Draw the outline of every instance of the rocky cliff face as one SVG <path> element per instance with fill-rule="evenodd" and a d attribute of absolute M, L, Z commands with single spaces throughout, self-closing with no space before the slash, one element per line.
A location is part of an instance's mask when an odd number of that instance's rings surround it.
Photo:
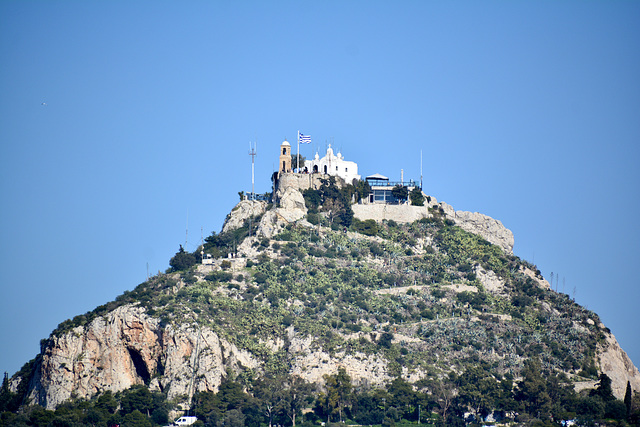
<path fill-rule="evenodd" d="M 59 337 L 51 339 L 43 350 L 41 360 L 31 385 L 30 399 L 50 410 L 72 397 L 89 398 L 96 393 L 109 390 L 115 393 L 136 384 L 146 384 L 153 390 L 166 391 L 169 399 L 181 396 L 191 397 L 197 391 L 216 391 L 227 371 L 239 372 L 248 368 L 259 373 L 263 362 L 220 337 L 207 327 L 184 324 L 162 326 L 159 320 L 145 314 L 144 310 L 133 305 L 125 305 L 104 316 L 97 318 L 86 326 L 77 328 Z M 291 327 L 287 329 L 289 345 L 285 348 L 291 363 L 290 372 L 310 382 L 322 383 L 324 374 L 333 374 L 343 366 L 356 385 L 381 386 L 393 378 L 389 370 L 389 361 L 376 355 L 344 351 L 331 354 L 317 347 L 312 337 L 304 337 Z M 613 392 L 619 399 L 623 398 L 628 380 L 634 390 L 640 389 L 640 373 L 620 347 L 613 335 L 609 334 L 604 345 L 599 347 L 598 359 L 601 370 L 611 378 Z M 402 375 L 411 381 L 419 380 L 425 374 L 419 369 L 405 370 Z M 282 350 L 285 342 L 277 340 L 266 344 L 274 351 Z M 576 389 L 595 387 L 595 380 L 576 383 Z M 394 341 L 411 341 L 412 337 L 397 334 Z M 380 338 L 366 334 L 359 339 L 375 340 Z M 406 289 L 391 289 L 392 293 L 403 294 Z M 495 291 L 501 291 L 498 283 L 496 287 Z M 496 282 L 495 278 L 483 279 Z"/>
<path fill-rule="evenodd" d="M 624 350 L 621 348 L 614 335 L 609 333 L 606 337 L 606 342 L 598 348 L 598 360 L 600 369 L 611 378 L 613 394 L 619 399 L 623 400 L 626 390 L 627 381 L 629 381 L 633 390 L 640 390 L 640 373 L 634 365 Z"/>
<path fill-rule="evenodd" d="M 210 330 L 186 324 L 162 326 L 159 320 L 146 315 L 143 309 L 132 305 L 128 305 L 118 308 L 104 317 L 98 317 L 85 327 L 78 327 L 59 337 L 52 337 L 42 351 L 41 360 L 31 385 L 30 399 L 47 408 L 52 409 L 73 396 L 88 398 L 98 392 L 108 390 L 115 392 L 123 390 L 135 384 L 148 384 L 151 389 L 166 391 L 170 399 L 180 395 L 191 395 L 197 391 L 217 389 L 227 369 L 237 370 L 241 367 L 254 368 L 258 365 L 246 351 L 239 350 Z"/>
<path fill-rule="evenodd" d="M 55 409 L 58 405 L 72 397 L 89 398 L 99 392 L 109 390 L 115 393 L 136 384 L 147 384 L 151 390 L 166 391 L 169 400 L 179 396 L 191 397 L 196 391 L 216 391 L 228 369 L 238 373 L 245 369 L 260 371 L 261 361 L 220 337 L 209 328 L 188 324 L 163 326 L 158 319 L 148 316 L 142 308 L 126 304 L 105 316 L 97 318 L 84 327 L 77 327 L 62 336 L 51 338 L 44 349 L 31 386 L 30 400 L 48 409 Z M 356 384 L 381 385 L 390 378 L 387 371 L 387 361 L 376 356 L 344 353 L 330 354 L 315 347 L 312 338 L 301 336 L 292 327 L 288 329 L 290 344 L 287 349 L 291 361 L 291 372 L 311 382 L 323 382 L 323 375 L 335 373 L 341 365 L 346 368 Z M 265 343 L 274 351 L 281 350 L 284 344 L 281 340 Z"/>

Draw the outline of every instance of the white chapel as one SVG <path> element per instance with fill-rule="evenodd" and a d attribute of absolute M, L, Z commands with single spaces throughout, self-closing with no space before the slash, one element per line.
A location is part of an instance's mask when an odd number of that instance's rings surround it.
<path fill-rule="evenodd" d="M 316 153 L 314 159 L 305 161 L 305 170 L 310 173 L 318 173 L 341 177 L 346 183 L 351 184 L 354 179 L 359 180 L 358 169 L 357 163 L 345 160 L 340 152 L 336 155 L 334 153 L 330 143 L 324 157 L 320 158 L 318 153 Z"/>

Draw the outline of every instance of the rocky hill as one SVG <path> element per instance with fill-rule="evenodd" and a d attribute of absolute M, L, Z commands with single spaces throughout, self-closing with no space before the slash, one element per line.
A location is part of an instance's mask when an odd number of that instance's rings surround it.
<path fill-rule="evenodd" d="M 497 220 L 476 213 L 460 212 L 427 196 L 424 206 L 357 204 L 357 187 L 292 175 L 281 181 L 272 203 L 242 200 L 229 215 L 220 234 L 212 233 L 202 249 L 213 257 L 213 264 L 202 265 L 195 254 L 179 253 L 172 260 L 172 268 L 93 311 L 62 323 L 42 344 L 41 353 L 8 381 L 12 392 L 21 394 L 23 399 L 52 410 L 70 399 L 90 399 L 107 391 L 115 393 L 139 384 L 164 394 L 169 399 L 187 406 L 197 392 L 216 392 L 228 376 L 254 379 L 273 377 L 286 373 L 322 388 L 328 378 L 343 370 L 359 390 L 383 389 L 398 378 L 433 397 L 449 383 L 454 397 L 466 395 L 457 379 L 481 367 L 483 377 L 496 384 L 526 378 L 525 368 L 534 360 L 547 378 L 559 378 L 574 390 L 593 389 L 604 373 L 610 378 L 613 395 L 622 400 L 629 382 L 633 390 L 640 390 L 640 374 L 597 315 L 576 304 L 565 294 L 554 292 L 535 266 L 512 255 L 513 234 Z M 508 390 L 516 399 L 519 388 L 513 385 Z M 470 411 L 474 404 L 459 403 Z"/>

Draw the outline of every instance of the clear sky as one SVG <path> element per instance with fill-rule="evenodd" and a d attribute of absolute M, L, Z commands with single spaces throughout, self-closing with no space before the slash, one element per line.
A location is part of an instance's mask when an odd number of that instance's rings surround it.
<path fill-rule="evenodd" d="M 62 321 L 95 308 L 144 281 L 148 272 L 163 271 L 188 234 L 188 250 L 194 250 L 203 236 L 220 231 L 225 217 L 238 200 L 238 191 L 251 189 L 250 141 L 257 141 L 256 191 L 270 191 L 270 174 L 277 165 L 279 144 L 286 138 L 294 142 L 298 130 L 313 137 L 313 145 L 304 147 L 303 155 L 323 154 L 329 142 L 366 175 L 378 172 L 398 181 L 403 168 L 405 179 L 419 179 L 421 150 L 425 192 L 459 210 L 478 211 L 500 220 L 515 233 L 515 254 L 538 265 L 545 276 L 558 275 L 558 287 L 598 314 L 636 363 L 640 365 L 640 276 L 638 272 L 640 243 L 640 1 L 262 1 L 3 1 L 0 7 L 0 371 L 14 372 L 39 352 L 39 343 Z"/>

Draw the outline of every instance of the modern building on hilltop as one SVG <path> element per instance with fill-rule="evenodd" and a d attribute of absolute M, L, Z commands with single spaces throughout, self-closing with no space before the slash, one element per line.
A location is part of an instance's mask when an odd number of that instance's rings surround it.
<path fill-rule="evenodd" d="M 393 182 L 389 181 L 389 178 L 380 174 L 376 173 L 365 178 L 372 191 L 369 195 L 367 202 L 371 203 L 396 204 L 400 202 L 394 197 L 392 192 L 393 188 L 399 185 L 407 188 L 409 192 L 420 185 L 412 180 L 405 182 L 401 181 L 397 182 Z"/>

